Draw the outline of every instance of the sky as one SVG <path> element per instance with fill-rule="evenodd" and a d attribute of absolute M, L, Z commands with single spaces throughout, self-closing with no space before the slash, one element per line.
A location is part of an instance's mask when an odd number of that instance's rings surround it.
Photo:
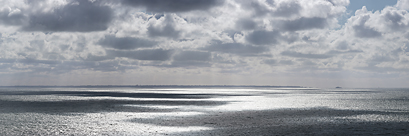
<path fill-rule="evenodd" d="M 59 0 L 0 0 L 0 86 L 19 85 L 256 85 L 326 87 L 409 87 L 409 0 L 229 0 Z"/>

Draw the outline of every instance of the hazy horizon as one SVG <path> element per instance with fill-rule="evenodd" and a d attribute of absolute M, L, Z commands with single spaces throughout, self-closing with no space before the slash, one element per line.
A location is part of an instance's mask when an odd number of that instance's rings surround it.
<path fill-rule="evenodd" d="M 193 0 L 189 1 L 173 0 L 162 1 L 154 0 L 65 0 L 58 1 L 48 0 L 37 1 L 16 0 L 2 0 L 0 6 L 0 86 L 20 86 L 117 85 L 249 85 L 294 86 L 333 88 L 337 86 L 351 88 L 409 88 L 409 0 L 250 0 Z"/>

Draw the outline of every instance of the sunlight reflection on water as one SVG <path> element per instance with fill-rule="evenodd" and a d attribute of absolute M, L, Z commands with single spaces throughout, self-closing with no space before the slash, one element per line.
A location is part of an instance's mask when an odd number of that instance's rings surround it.
<path fill-rule="evenodd" d="M 248 111 L 258 111 L 288 109 L 306 109 L 306 111 L 317 112 L 317 117 L 306 117 L 302 119 L 312 122 L 330 122 L 351 120 L 365 122 L 409 122 L 408 116 L 409 108 L 409 91 L 405 89 L 329 89 L 259 88 L 136 88 L 44 88 L 31 89 L 27 88 L 0 88 L 0 106 L 1 110 L 0 115 L 0 135 L 7 135 L 128 135 L 152 135 L 179 134 L 185 132 L 206 131 L 216 129 L 218 114 L 227 112 Z M 183 120 L 196 117 L 205 117 L 188 122 L 165 123 L 175 120 Z M 320 118 L 319 114 L 332 115 Z M 196 121 L 203 123 L 191 123 Z M 352 113 L 356 111 L 360 114 Z"/>

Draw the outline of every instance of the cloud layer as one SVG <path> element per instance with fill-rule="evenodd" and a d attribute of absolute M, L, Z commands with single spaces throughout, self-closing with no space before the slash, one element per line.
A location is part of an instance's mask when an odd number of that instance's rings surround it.
<path fill-rule="evenodd" d="M 123 0 L 119 1 L 103 0 L 67 0 L 57 1 L 45 0 L 34 2 L 21 0 L 11 1 L 0 1 L 0 79 L 1 85 L 38 84 L 55 85 L 70 84 L 119 84 L 108 80 L 85 80 L 88 82 L 79 82 L 72 77 L 84 79 L 112 77 L 112 80 L 121 80 L 123 84 L 253 84 L 286 85 L 371 87 L 375 85 L 382 86 L 408 86 L 403 81 L 409 81 L 409 27 L 408 0 L 401 0 L 394 6 L 389 6 L 377 11 L 368 11 L 365 6 L 351 14 L 345 8 L 351 3 L 347 0 L 254 0 L 250 1 L 240 0 L 169 0 L 165 1 L 153 0 Z M 339 20 L 347 15 L 346 24 L 341 24 Z"/>

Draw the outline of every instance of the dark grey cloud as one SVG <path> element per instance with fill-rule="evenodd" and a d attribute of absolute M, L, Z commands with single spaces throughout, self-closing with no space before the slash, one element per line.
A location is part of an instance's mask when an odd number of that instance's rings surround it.
<path fill-rule="evenodd" d="M 404 20 L 404 17 L 400 14 L 396 12 L 387 11 L 387 12 L 384 17 L 388 20 L 395 24 L 396 24 L 402 21 L 403 18 Z"/>
<path fill-rule="evenodd" d="M 375 28 L 371 28 L 363 25 L 356 25 L 358 26 L 353 26 L 354 32 L 355 32 L 355 36 L 362 38 L 371 38 L 380 37 L 382 34 L 374 29 Z"/>
<path fill-rule="evenodd" d="M 29 58 L 25 58 L 27 59 L 20 59 L 16 60 L 16 63 L 32 64 L 47 64 L 51 65 L 60 64 L 61 62 L 62 61 L 54 60 L 40 60 Z"/>
<path fill-rule="evenodd" d="M 333 57 L 331 55 L 323 54 L 307 54 L 298 52 L 290 51 L 285 51 L 281 53 L 281 55 L 286 56 L 297 58 L 301 58 L 314 59 L 325 59 Z"/>
<path fill-rule="evenodd" d="M 394 59 L 391 55 L 385 55 L 377 54 L 379 55 L 372 56 L 371 60 L 370 58 L 370 63 L 378 64 L 384 62 L 390 62 L 395 61 L 395 57 Z"/>
<path fill-rule="evenodd" d="M 268 59 L 261 61 L 265 64 L 273 66 L 277 64 L 278 61 L 274 59 Z"/>
<path fill-rule="evenodd" d="M 155 19 L 159 20 L 157 19 L 159 19 L 165 16 L 163 15 L 165 14 L 155 14 L 154 18 L 155 16 Z"/>
<path fill-rule="evenodd" d="M 11 25 L 22 25 L 27 21 L 27 17 L 23 14 L 22 13 L 21 11 L 9 11 L 5 9 L 4 9 L 0 11 L 0 24 Z"/>
<path fill-rule="evenodd" d="M 0 58 L 0 64 L 10 63 L 14 63 L 16 60 L 17 59 L 12 59 Z"/>
<path fill-rule="evenodd" d="M 170 59 L 174 51 L 173 50 L 157 49 L 145 49 L 145 50 L 127 51 L 123 51 L 107 50 L 107 56 L 114 57 L 122 57 L 139 60 L 146 60 L 161 61 L 165 61 Z"/>
<path fill-rule="evenodd" d="M 389 8 L 386 9 L 381 12 L 386 12 L 382 15 L 390 29 L 394 31 L 406 31 L 408 27 L 408 22 L 403 20 L 405 20 L 405 19 L 404 15 L 408 13 L 405 10 L 405 12 L 393 10 L 389 10 L 391 9 Z"/>
<path fill-rule="evenodd" d="M 303 30 L 318 29 L 322 29 L 327 27 L 328 25 L 327 19 L 325 18 L 316 17 L 308 18 L 303 17 L 293 20 L 287 20 L 283 21 L 278 25 L 280 30 L 289 31 L 298 31 Z"/>
<path fill-rule="evenodd" d="M 211 54 L 210 52 L 196 51 L 183 51 L 177 54 L 173 56 L 175 57 L 173 57 L 174 61 L 209 61 L 211 58 Z"/>
<path fill-rule="evenodd" d="M 256 28 L 257 24 L 257 23 L 250 19 L 246 18 L 242 18 L 238 20 L 237 19 L 236 26 L 238 29 L 247 30 L 251 30 Z"/>
<path fill-rule="evenodd" d="M 120 2 L 124 5 L 126 5 L 138 7 L 144 7 L 149 12 L 161 12 L 159 13 L 166 12 L 186 12 L 196 10 L 207 10 L 215 6 L 219 5 L 223 3 L 223 1 L 219 0 L 123 0 Z"/>
<path fill-rule="evenodd" d="M 304 68 L 309 67 L 313 67 L 317 65 L 317 63 L 313 62 L 310 60 L 302 60 L 302 64 L 301 64 Z"/>
<path fill-rule="evenodd" d="M 370 27 L 365 25 L 365 23 L 370 17 L 369 15 L 365 15 L 365 16 L 360 17 L 359 23 L 357 25 L 353 25 L 352 28 L 354 31 L 355 36 L 362 38 L 371 38 L 380 37 L 382 34 L 373 28 Z"/>
<path fill-rule="evenodd" d="M 280 60 L 278 64 L 283 65 L 292 65 L 295 63 L 291 60 Z"/>
<path fill-rule="evenodd" d="M 115 59 L 116 56 L 114 54 L 116 53 L 111 53 L 108 55 L 104 55 L 100 56 L 89 54 L 88 55 L 84 60 L 85 61 L 101 61 Z M 108 52 L 109 54 L 109 51 Z"/>
<path fill-rule="evenodd" d="M 172 38 L 176 39 L 176 38 L 180 37 L 180 31 L 176 30 L 175 27 L 174 20 L 172 16 L 173 15 L 166 15 L 163 23 L 165 23 L 165 25 L 161 27 L 162 26 L 156 26 L 150 25 L 148 28 L 148 35 L 151 37 L 165 37 Z"/>
<path fill-rule="evenodd" d="M 293 61 L 289 60 L 281 60 L 271 59 L 268 59 L 261 61 L 265 64 L 273 66 L 277 66 L 288 65 L 292 65 L 294 64 Z"/>
<path fill-rule="evenodd" d="M 217 42 L 213 42 L 210 46 L 208 46 L 200 49 L 213 52 L 217 52 L 234 54 L 242 56 L 257 56 L 269 51 L 269 48 L 268 48 L 264 46 L 258 46 L 246 45 L 239 43 L 222 43 L 219 41 L 215 41 Z"/>
<path fill-rule="evenodd" d="M 257 30 L 258 31 L 254 31 L 246 36 L 246 40 L 251 43 L 257 45 L 268 45 L 275 44 L 279 41 L 277 39 L 281 37 L 281 34 L 277 31 L 273 31 Z"/>
<path fill-rule="evenodd" d="M 262 16 L 266 15 L 270 12 L 271 12 L 267 7 L 255 1 L 245 1 L 247 2 L 243 2 L 242 5 L 245 8 L 249 8 L 253 10 L 254 12 L 254 16 Z M 248 3 L 249 2 L 251 3 Z"/>
<path fill-rule="evenodd" d="M 28 31 L 63 31 L 80 32 L 99 31 L 106 30 L 109 24 L 113 17 L 113 12 L 111 8 L 107 6 L 104 6 L 97 2 L 91 2 L 87 0 L 78 0 L 69 3 L 61 8 L 57 8 L 48 13 L 34 13 L 29 16 L 29 20 L 28 24 L 21 29 Z"/>
<path fill-rule="evenodd" d="M 137 48 L 152 47 L 157 44 L 157 42 L 145 39 L 132 37 L 118 37 L 111 35 L 106 35 L 105 37 L 100 40 L 99 40 L 98 44 L 99 44 L 105 47 L 122 50 L 137 49 Z"/>
<path fill-rule="evenodd" d="M 364 51 L 360 50 L 340 50 L 342 51 L 336 50 L 332 50 L 326 53 L 330 54 L 334 54 L 332 55 L 340 54 L 344 54 L 357 53 L 361 53 Z"/>

